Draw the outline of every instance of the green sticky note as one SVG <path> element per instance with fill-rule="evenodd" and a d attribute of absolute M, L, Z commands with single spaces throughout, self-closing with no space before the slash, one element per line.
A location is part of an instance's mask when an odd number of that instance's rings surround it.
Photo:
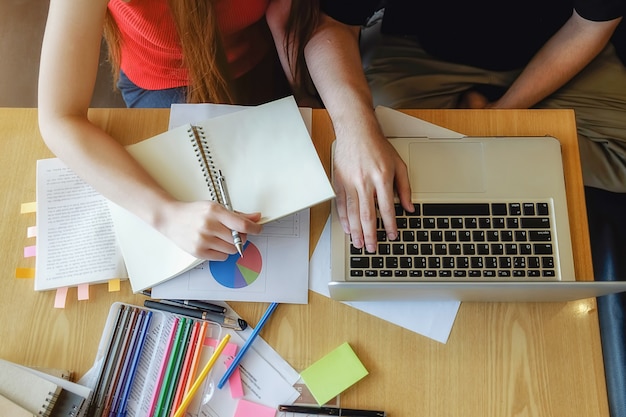
<path fill-rule="evenodd" d="M 311 365 L 300 374 L 302 378 L 319 405 L 323 405 L 331 399 L 339 394 L 367 375 L 368 372 L 358 358 L 347 342 L 341 345 L 322 358 Z"/>

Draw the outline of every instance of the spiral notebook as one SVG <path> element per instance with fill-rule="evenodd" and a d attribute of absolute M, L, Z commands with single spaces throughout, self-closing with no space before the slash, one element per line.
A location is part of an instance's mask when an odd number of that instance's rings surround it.
<path fill-rule="evenodd" d="M 40 417 L 77 416 L 82 410 L 90 391 L 88 388 L 54 376 L 0 359 L 0 410 L 3 416 L 13 416 L 17 417 L 34 415 Z"/>
<path fill-rule="evenodd" d="M 184 125 L 128 147 L 129 152 L 165 190 L 181 201 L 211 200 L 219 202 L 213 180 L 220 170 L 226 180 L 233 209 L 240 212 L 261 212 L 263 224 L 286 216 L 333 198 L 334 192 L 293 97 L 279 100 L 197 123 Z M 137 292 L 153 286 L 190 269 L 203 262 L 180 248 L 174 243 L 134 215 L 112 203 L 111 210 L 117 236 L 133 291 Z"/>

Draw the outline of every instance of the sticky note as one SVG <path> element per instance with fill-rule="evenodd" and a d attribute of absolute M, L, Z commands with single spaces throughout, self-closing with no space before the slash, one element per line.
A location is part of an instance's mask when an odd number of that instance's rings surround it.
<path fill-rule="evenodd" d="M 89 285 L 87 284 L 82 284 L 77 286 L 77 296 L 78 300 L 88 300 L 89 298 Z"/>
<path fill-rule="evenodd" d="M 36 237 L 37 233 L 37 230 L 36 226 L 31 226 L 27 228 L 27 237 L 29 238 L 33 237 Z"/>
<path fill-rule="evenodd" d="M 229 387 L 232 398 L 241 398 L 244 396 L 243 385 L 241 378 L 240 370 L 238 365 L 233 372 L 228 380 Z M 228 368 L 232 362 L 234 358 L 232 357 L 225 362 L 226 367 Z"/>
<path fill-rule="evenodd" d="M 236 353 L 238 347 L 237 344 L 231 342 L 226 344 L 226 346 L 222 352 L 222 355 L 229 357 L 233 357 L 237 354 Z M 216 348 L 219 343 L 219 340 L 210 337 L 206 337 L 204 341 L 204 345 L 207 346 L 211 347 Z"/>
<path fill-rule="evenodd" d="M 35 268 L 16 268 L 16 278 L 34 278 L 35 276 Z"/>
<path fill-rule="evenodd" d="M 276 409 L 271 407 L 266 406 L 242 399 L 241 398 L 238 402 L 234 417 L 248 417 L 252 416 L 257 417 L 274 417 L 276 414 Z"/>
<path fill-rule="evenodd" d="M 341 345 L 322 358 L 315 362 L 301 373 L 301 377 L 320 406 L 321 406 L 367 375 L 369 373 L 362 364 L 348 343 L 346 342 Z"/>
<path fill-rule="evenodd" d="M 32 257 L 36 256 L 36 247 L 37 246 L 34 245 L 30 246 L 24 247 L 24 256 L 25 258 Z"/>
<path fill-rule="evenodd" d="M 120 282 L 121 280 L 118 278 L 114 279 L 112 279 L 108 281 L 108 291 L 111 292 L 119 292 L 121 287 Z"/>
<path fill-rule="evenodd" d="M 36 202 L 30 202 L 26 203 L 22 203 L 21 206 L 21 213 L 24 214 L 29 213 L 36 212 Z"/>
<path fill-rule="evenodd" d="M 64 308 L 65 306 L 67 295 L 68 289 L 67 287 L 63 287 L 57 289 L 55 297 L 54 308 Z"/>

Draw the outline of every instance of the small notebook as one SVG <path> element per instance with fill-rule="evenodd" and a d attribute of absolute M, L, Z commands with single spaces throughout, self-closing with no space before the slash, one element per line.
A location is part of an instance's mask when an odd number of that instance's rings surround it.
<path fill-rule="evenodd" d="M 233 209 L 240 212 L 261 212 L 261 223 L 267 223 L 333 198 L 334 192 L 293 97 L 279 100 L 194 124 L 187 124 L 128 147 L 129 152 L 165 190 L 181 201 L 195 201 L 202 200 L 219 201 L 213 181 L 219 169 L 225 178 Z M 111 203 L 113 220 L 133 291 L 137 292 L 155 285 L 198 265 L 202 261 L 185 252 L 170 240 L 129 212 Z"/>
<path fill-rule="evenodd" d="M 17 417 L 36 417 L 36 414 L 33 413 L 7 398 L 0 394 L 0 415 L 4 416 Z"/>
<path fill-rule="evenodd" d="M 55 417 L 60 416 L 76 416 L 81 411 L 90 391 L 89 389 L 64 379 L 0 359 L 0 410 L 3 416 L 13 416 L 30 415 Z"/>

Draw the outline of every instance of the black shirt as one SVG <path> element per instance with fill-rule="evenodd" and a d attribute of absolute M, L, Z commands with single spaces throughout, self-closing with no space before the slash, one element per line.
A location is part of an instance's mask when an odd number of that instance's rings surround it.
<path fill-rule="evenodd" d="M 612 20 L 623 15 L 626 8 L 626 0 L 524 0 L 517 2 L 497 0 L 388 0 L 383 4 L 378 0 L 322 0 L 323 10 L 332 17 L 345 23 L 355 25 L 363 24 L 378 7 L 385 6 L 385 12 L 381 31 L 386 34 L 405 36 L 414 36 L 428 53 L 440 59 L 492 70 L 509 70 L 523 67 L 553 34 L 557 32 L 570 17 L 574 8 L 583 18 L 596 21 Z M 621 22 L 612 39 L 622 61 L 626 64 L 626 22 Z"/>

